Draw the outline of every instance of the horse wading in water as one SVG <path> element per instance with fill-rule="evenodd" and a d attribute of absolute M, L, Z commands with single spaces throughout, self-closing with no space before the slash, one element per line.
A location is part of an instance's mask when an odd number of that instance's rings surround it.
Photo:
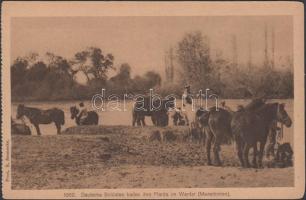
<path fill-rule="evenodd" d="M 175 105 L 175 98 L 173 97 L 166 97 L 166 98 L 159 101 L 157 100 L 150 102 L 150 97 L 146 97 L 144 98 L 140 97 L 142 98 L 143 101 L 139 98 L 135 103 L 133 107 L 132 116 L 133 120 L 131 125 L 135 126 L 136 122 L 138 126 L 146 126 L 145 120 L 145 116 L 151 116 L 151 118 L 153 125 L 158 126 L 167 126 L 169 121 L 168 111 L 176 106 Z M 150 107 L 150 103 L 152 103 L 155 109 L 151 109 Z"/>
<path fill-rule="evenodd" d="M 61 130 L 61 126 L 64 125 L 65 121 L 64 117 L 64 113 L 62 110 L 55 108 L 50 109 L 46 110 L 43 110 L 36 108 L 27 107 L 21 104 L 19 104 L 17 108 L 17 114 L 16 118 L 19 119 L 25 115 L 34 126 L 36 130 L 38 135 L 41 135 L 39 124 L 49 124 L 53 122 L 54 122 L 57 129 L 57 134 L 60 134 Z"/>
<path fill-rule="evenodd" d="M 79 125 L 98 125 L 99 119 L 99 118 L 98 114 L 94 111 L 89 111 L 87 114 L 86 118 L 85 118 L 82 120 L 81 121 L 80 111 L 76 106 L 72 106 L 71 108 L 70 106 L 71 119 L 75 119 L 76 124 Z"/>

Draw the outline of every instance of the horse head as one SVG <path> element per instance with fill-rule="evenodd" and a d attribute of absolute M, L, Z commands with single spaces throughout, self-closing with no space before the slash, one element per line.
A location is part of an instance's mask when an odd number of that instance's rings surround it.
<path fill-rule="evenodd" d="M 71 108 L 70 106 L 71 119 L 73 119 L 77 118 L 78 112 L 79 114 L 79 110 L 76 106 L 72 106 Z"/>
<path fill-rule="evenodd" d="M 17 114 L 16 118 L 19 119 L 24 115 L 24 108 L 25 106 L 23 104 L 19 104 L 17 108 Z"/>
<path fill-rule="evenodd" d="M 207 112 L 204 108 L 200 107 L 201 108 L 197 109 L 195 116 L 196 114 L 196 117 L 200 117 L 205 113 Z"/>
<path fill-rule="evenodd" d="M 292 123 L 292 121 L 285 109 L 285 104 L 283 103 L 281 104 L 277 103 L 277 114 L 276 112 L 277 121 L 281 122 L 281 123 L 285 124 L 286 127 L 290 127 Z"/>

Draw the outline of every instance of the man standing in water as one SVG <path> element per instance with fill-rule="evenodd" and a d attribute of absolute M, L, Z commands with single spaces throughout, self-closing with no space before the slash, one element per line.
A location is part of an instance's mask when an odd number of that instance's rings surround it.
<path fill-rule="evenodd" d="M 82 102 L 79 104 L 80 108 L 80 114 L 79 115 L 80 119 L 80 123 L 84 123 L 82 122 L 87 118 L 88 114 L 87 110 L 83 102 Z"/>

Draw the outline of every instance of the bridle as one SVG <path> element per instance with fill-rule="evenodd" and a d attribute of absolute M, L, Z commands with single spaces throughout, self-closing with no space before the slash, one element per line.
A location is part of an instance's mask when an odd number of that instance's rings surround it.
<path fill-rule="evenodd" d="M 285 122 L 290 120 L 289 116 L 288 115 L 286 116 L 282 119 L 281 118 L 281 123 L 284 124 Z M 277 115 L 279 115 L 280 111 L 280 105 L 278 102 L 277 109 Z"/>

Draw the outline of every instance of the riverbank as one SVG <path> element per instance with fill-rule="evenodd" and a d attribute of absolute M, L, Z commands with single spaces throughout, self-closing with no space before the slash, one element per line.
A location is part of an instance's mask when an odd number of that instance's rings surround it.
<path fill-rule="evenodd" d="M 165 129 L 152 127 L 143 128 L 139 127 L 115 126 L 91 126 L 93 127 L 74 128 L 68 129 L 61 135 L 31 136 L 12 136 L 12 189 L 53 189 L 92 188 L 136 188 L 189 187 L 278 187 L 293 186 L 294 180 L 294 167 L 284 168 L 244 169 L 240 167 L 233 145 L 223 145 L 221 151 L 222 167 L 206 166 L 205 148 L 202 144 L 177 140 L 162 141 L 150 139 L 150 133 L 155 130 L 172 130 L 175 135 L 185 135 L 185 129 L 178 127 L 175 131 L 171 126 Z"/>

